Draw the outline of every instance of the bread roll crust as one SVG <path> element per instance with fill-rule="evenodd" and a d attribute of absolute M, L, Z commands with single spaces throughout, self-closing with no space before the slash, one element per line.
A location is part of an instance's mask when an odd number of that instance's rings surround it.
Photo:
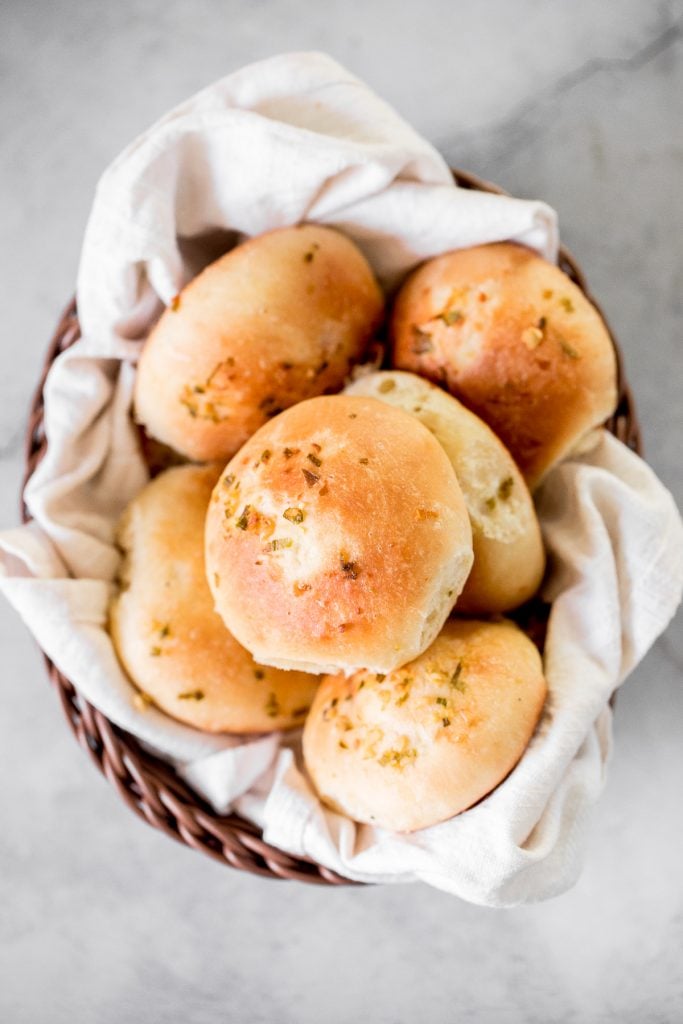
<path fill-rule="evenodd" d="M 321 799 L 331 808 L 359 822 L 407 833 L 437 824 L 469 808 L 496 787 L 513 769 L 529 743 L 544 704 L 546 689 L 540 655 L 529 639 L 512 623 L 450 620 L 430 648 L 413 662 L 388 675 L 360 672 L 347 679 L 340 675 L 323 678 L 304 728 L 303 747 L 305 766 Z"/>
<path fill-rule="evenodd" d="M 279 229 L 250 239 L 211 264 L 182 290 L 151 332 L 140 355 L 135 388 L 135 416 L 149 434 L 189 458 L 197 461 L 226 460 L 271 416 L 305 398 L 340 388 L 351 366 L 361 359 L 383 313 L 383 297 L 371 270 L 359 249 L 345 236 L 329 228 L 310 224 Z"/>
<path fill-rule="evenodd" d="M 383 371 L 362 376 L 345 389 L 346 393 L 376 397 L 413 415 L 429 429 L 447 454 L 458 478 L 472 525 L 474 564 L 454 610 L 465 614 L 498 613 L 512 609 L 532 597 L 540 585 L 545 566 L 545 555 L 540 529 L 531 497 L 523 478 L 510 453 L 487 425 L 453 397 L 417 375 L 401 371 Z"/>
<path fill-rule="evenodd" d="M 235 636 L 261 663 L 313 670 L 351 671 L 366 665 L 383 672 L 405 662 L 429 645 L 452 608 L 470 570 L 472 559 L 471 530 L 460 487 L 446 455 L 427 429 L 408 414 L 372 399 L 340 395 L 311 399 L 292 408 L 259 430 L 230 462 L 214 492 L 207 519 L 206 554 L 208 576 L 218 610 Z"/>
<path fill-rule="evenodd" d="M 394 366 L 412 371 L 441 384 L 493 428 L 516 460 L 532 490 L 552 465 L 564 457 L 587 432 L 604 421 L 616 408 L 616 354 L 607 330 L 598 312 L 578 287 L 560 269 L 523 246 L 512 243 L 498 243 L 447 253 L 425 263 L 407 279 L 396 298 L 391 325 Z"/>
<path fill-rule="evenodd" d="M 301 726 L 317 685 L 317 677 L 297 672 L 287 673 L 256 664 L 249 653 L 230 635 L 214 608 L 204 571 L 203 537 L 206 509 L 222 465 L 186 466 L 169 469 L 152 481 L 129 505 L 119 524 L 118 542 L 125 554 L 121 570 L 121 588 L 110 607 L 110 633 L 119 658 L 131 679 L 144 695 L 163 711 L 186 724 L 211 732 L 258 733 Z"/>

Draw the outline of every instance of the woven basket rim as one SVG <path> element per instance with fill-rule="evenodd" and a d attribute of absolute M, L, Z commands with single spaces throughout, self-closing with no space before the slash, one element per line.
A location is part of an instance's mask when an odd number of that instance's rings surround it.
<path fill-rule="evenodd" d="M 128 807 L 142 819 L 174 839 L 234 868 L 267 877 L 290 879 L 325 885 L 354 885 L 359 884 L 309 859 L 291 855 L 265 842 L 260 828 L 237 814 L 220 815 L 178 776 L 169 764 L 145 751 L 136 738 L 115 725 L 80 695 L 71 681 L 63 675 L 43 651 L 49 678 L 57 692 L 64 715 L 76 739 Z M 24 499 L 26 485 L 45 453 L 47 446 L 43 422 L 43 393 L 46 377 L 57 357 L 81 337 L 74 298 L 62 314 L 47 352 L 30 408 L 25 441 L 25 469 L 21 492 L 21 517 L 25 524 L 31 518 Z M 616 411 L 604 426 L 636 453 L 642 453 L 641 437 L 632 394 L 625 378 L 619 346 L 598 304 L 590 293 L 583 271 L 566 247 L 561 246 L 558 263 L 584 292 L 603 317 L 613 343 L 617 359 L 619 400 Z M 504 190 L 465 171 L 453 169 L 454 180 L 460 187 L 505 195 Z"/>

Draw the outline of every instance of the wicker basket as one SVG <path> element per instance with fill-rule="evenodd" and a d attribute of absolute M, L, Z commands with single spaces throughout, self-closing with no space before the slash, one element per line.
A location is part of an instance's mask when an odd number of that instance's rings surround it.
<path fill-rule="evenodd" d="M 320 884 L 355 884 L 320 865 L 285 853 L 264 842 L 261 831 L 253 824 L 236 815 L 219 815 L 181 780 L 169 765 L 144 751 L 134 737 L 119 728 L 80 696 L 74 686 L 46 656 L 48 675 L 58 694 L 65 717 L 73 733 L 94 764 L 115 788 L 122 799 L 137 815 L 169 836 L 235 868 L 264 876 L 291 879 Z M 32 402 L 27 430 L 24 487 L 45 453 L 46 441 L 43 426 L 43 388 L 48 371 L 57 356 L 79 339 L 80 332 L 75 301 L 68 306 L 61 319 L 46 356 L 41 378 Z M 616 412 L 605 426 L 620 440 L 637 453 L 641 450 L 640 434 L 631 393 L 624 378 L 618 346 L 612 335 L 617 354 L 619 400 Z M 559 265 L 593 301 L 580 268 L 567 250 L 561 248 Z M 454 171 L 455 180 L 461 187 L 498 193 L 502 190 L 461 171 Z M 30 517 L 22 497 L 22 519 L 26 523 Z"/>

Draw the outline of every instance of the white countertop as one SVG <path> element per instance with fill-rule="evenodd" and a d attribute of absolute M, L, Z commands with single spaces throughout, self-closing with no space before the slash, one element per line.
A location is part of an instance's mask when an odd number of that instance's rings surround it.
<path fill-rule="evenodd" d="M 546 904 L 503 912 L 476 908 L 422 886 L 331 889 L 258 879 L 220 866 L 139 823 L 92 767 L 69 734 L 31 638 L 6 606 L 0 605 L 3 784 L 0 860 L 0 1018 L 6 1024 L 213 1022 L 284 1024 L 493 1022 L 669 1022 L 683 1019 L 683 818 L 681 792 L 683 773 L 683 615 L 679 617 L 622 689 L 615 719 L 615 755 L 593 823 L 583 875 L 572 891 Z M 648 460 L 682 504 L 681 296 L 683 292 L 681 126 L 683 122 L 683 3 L 487 0 L 478 4 L 442 0 L 397 4 L 385 0 L 253 1 L 121 0 L 118 4 L 6 0 L 0 11 L 1 92 L 0 245 L 3 320 L 0 383 L 0 527 L 16 523 L 26 409 L 57 314 L 73 291 L 80 242 L 96 180 L 106 165 L 132 137 L 176 102 L 243 63 L 286 49 L 325 49 L 368 82 L 441 149 L 450 162 L 496 181 L 515 194 L 546 199 L 559 210 L 563 241 L 575 251 L 621 343 L 642 422 Z"/>

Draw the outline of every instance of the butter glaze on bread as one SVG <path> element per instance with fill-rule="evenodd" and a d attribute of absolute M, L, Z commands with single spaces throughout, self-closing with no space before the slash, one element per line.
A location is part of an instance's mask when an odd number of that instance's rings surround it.
<path fill-rule="evenodd" d="M 120 523 L 117 539 L 124 553 L 120 591 L 110 607 L 110 630 L 117 653 L 131 680 L 163 711 L 185 723 L 210 732 L 258 733 L 301 726 L 317 685 L 316 677 L 298 672 L 287 673 L 255 664 L 250 654 L 232 637 L 215 611 L 204 572 L 203 535 L 207 505 L 222 466 L 185 466 L 167 470 L 146 486 L 127 508 Z"/>
<path fill-rule="evenodd" d="M 230 630 L 261 663 L 310 671 L 354 671 L 362 666 L 385 672 L 415 657 L 432 642 L 456 601 L 472 565 L 471 530 L 462 494 L 448 457 L 429 431 L 413 417 L 374 399 L 341 395 L 311 399 L 286 411 L 258 431 L 228 465 L 215 490 L 207 517 L 206 548 L 207 573 L 218 610 Z"/>
<path fill-rule="evenodd" d="M 346 393 L 378 398 L 413 415 L 431 431 L 446 453 L 458 477 L 472 525 L 474 565 L 456 605 L 456 612 L 486 614 L 508 611 L 529 599 L 539 587 L 545 567 L 545 557 L 540 529 L 531 497 L 520 471 L 506 448 L 487 425 L 453 397 L 422 378 L 407 372 L 389 371 L 364 375 L 346 388 Z"/>
<path fill-rule="evenodd" d="M 150 435 L 195 461 L 226 460 L 271 416 L 303 399 L 341 388 L 351 366 L 361 359 L 383 313 L 383 297 L 369 265 L 356 245 L 339 232 L 315 224 L 274 230 L 239 245 L 204 270 L 182 290 L 152 330 L 141 352 L 135 388 L 135 415 Z"/>
<path fill-rule="evenodd" d="M 387 675 L 361 671 L 348 679 L 340 675 L 323 678 L 304 728 L 303 749 L 306 768 L 321 799 L 331 808 L 359 822 L 407 833 L 442 822 L 476 803 L 504 779 L 523 755 L 544 705 L 546 689 L 539 652 L 514 624 L 450 620 L 430 648 L 413 662 Z"/>
<path fill-rule="evenodd" d="M 394 365 L 440 383 L 487 423 L 502 440 L 519 465 L 532 490 L 551 467 L 568 454 L 581 438 L 613 413 L 617 400 L 615 351 L 603 320 L 581 290 L 557 267 L 525 247 L 511 243 L 496 243 L 444 254 L 423 264 L 409 277 L 396 297 L 391 326 Z"/>

